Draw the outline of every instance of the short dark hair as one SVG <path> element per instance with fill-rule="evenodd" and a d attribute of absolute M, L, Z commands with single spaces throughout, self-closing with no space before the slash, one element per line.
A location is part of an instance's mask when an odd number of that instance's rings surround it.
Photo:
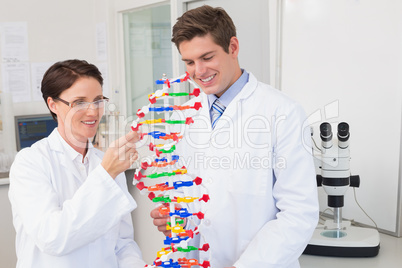
<path fill-rule="evenodd" d="M 99 82 L 102 87 L 103 83 L 103 79 L 100 71 L 95 65 L 91 64 L 84 60 L 71 59 L 73 60 L 60 61 L 54 64 L 46 71 L 42 80 L 41 87 L 42 96 L 45 101 L 46 105 L 48 105 L 47 102 L 48 96 L 54 99 L 60 96 L 63 91 L 71 87 L 79 78 L 84 77 L 91 77 L 95 79 Z M 57 115 L 50 111 L 51 114 L 54 120 L 57 121 Z"/>
<path fill-rule="evenodd" d="M 217 45 L 221 46 L 226 53 L 229 53 L 229 47 L 231 38 L 236 35 L 236 28 L 232 20 L 223 8 L 217 7 L 215 8 L 205 5 L 185 12 L 182 16 L 178 18 L 176 23 L 173 27 L 171 41 L 175 44 L 178 49 L 181 42 L 191 40 L 195 37 L 202 37 L 208 34 L 210 34 Z"/>

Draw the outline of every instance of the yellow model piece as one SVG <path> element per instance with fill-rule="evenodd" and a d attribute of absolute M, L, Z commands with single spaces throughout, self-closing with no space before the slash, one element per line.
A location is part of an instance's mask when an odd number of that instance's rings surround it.
<path fill-rule="evenodd" d="M 190 203 L 197 199 L 200 199 L 197 197 L 191 197 L 187 196 L 189 197 L 177 197 L 177 202 L 179 203 L 181 202 Z"/>
<path fill-rule="evenodd" d="M 141 124 L 151 124 L 162 123 L 162 119 L 150 119 L 152 120 L 146 120 L 139 123 Z"/>
<path fill-rule="evenodd" d="M 172 232 L 178 234 L 176 233 L 180 233 L 185 232 L 185 231 L 182 226 L 178 225 L 174 226 L 175 227 L 170 227 L 168 224 L 166 227 L 167 230 L 172 230 Z"/>
<path fill-rule="evenodd" d="M 162 249 L 162 250 L 157 252 L 157 257 L 160 258 L 161 256 L 169 254 L 171 252 L 170 248 L 169 250 L 167 250 L 163 248 Z"/>

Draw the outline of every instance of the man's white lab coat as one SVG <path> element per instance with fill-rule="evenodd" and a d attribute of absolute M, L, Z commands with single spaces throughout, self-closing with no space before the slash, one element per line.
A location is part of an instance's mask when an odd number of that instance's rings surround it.
<path fill-rule="evenodd" d="M 195 123 L 191 125 L 184 138 L 178 145 L 178 152 L 190 173 L 203 179 L 204 186 L 198 188 L 199 192 L 192 187 L 184 189 L 184 195 L 197 196 L 207 192 L 210 196 L 210 203 L 195 202 L 190 205 L 191 212 L 205 211 L 205 218 L 200 229 L 205 240 L 201 238 L 200 244 L 209 243 L 210 251 L 206 253 L 200 252 L 201 260 L 211 258 L 211 267 L 218 268 L 234 266 L 238 268 L 292 268 L 299 267 L 298 259 L 307 244 L 318 221 L 318 205 L 314 165 L 311 150 L 310 130 L 304 113 L 301 107 L 278 90 L 259 82 L 250 73 L 249 81 L 229 105 L 212 131 L 207 98 L 204 94 L 190 102 L 202 101 L 203 110 L 197 115 L 189 114 L 183 116 L 194 115 Z"/>
<path fill-rule="evenodd" d="M 48 137 L 23 150 L 18 153 L 10 171 L 10 183 L 9 196 L 12 207 L 14 226 L 17 232 L 16 247 L 18 260 L 17 267 L 63 268 L 116 267 L 143 267 L 144 263 L 141 259 L 141 253 L 133 238 L 133 229 L 130 212 L 136 207 L 136 203 L 128 192 L 124 172 L 113 180 L 100 164 L 103 156 L 102 152 L 94 148 L 89 149 L 90 154 L 89 160 L 88 177 L 85 179 L 69 157 L 65 149 L 67 145 L 56 129 Z"/>

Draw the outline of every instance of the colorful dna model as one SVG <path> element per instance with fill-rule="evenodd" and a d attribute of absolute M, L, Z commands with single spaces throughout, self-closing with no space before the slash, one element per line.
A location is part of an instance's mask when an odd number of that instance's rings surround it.
<path fill-rule="evenodd" d="M 208 260 L 201 263 L 196 259 L 188 259 L 184 256 L 191 251 L 208 251 L 210 246 L 206 243 L 200 248 L 189 245 L 190 241 L 200 233 L 197 224 L 194 229 L 183 229 L 185 219 L 189 220 L 189 216 L 195 216 L 202 222 L 204 215 L 201 211 L 191 212 L 181 204 L 196 202 L 208 202 L 210 197 L 206 194 L 200 197 L 184 196 L 176 195 L 181 187 L 199 187 L 202 183 L 202 178 L 197 177 L 193 178 L 187 171 L 186 166 L 180 166 L 180 156 L 175 153 L 177 143 L 183 138 L 186 128 L 194 122 L 192 117 L 188 117 L 181 120 L 173 120 L 172 115 L 181 111 L 191 109 L 199 110 L 202 102 L 195 102 L 193 106 L 185 105 L 171 105 L 170 101 L 184 96 L 193 97 L 199 97 L 200 90 L 190 78 L 188 73 L 176 79 L 168 79 L 164 77 L 155 83 L 163 86 L 163 88 L 149 95 L 149 104 L 136 111 L 138 117 L 131 125 L 132 130 L 139 132 L 142 141 L 146 140 L 151 155 L 141 159 L 141 169 L 137 169 L 133 182 L 142 194 L 147 194 L 152 202 L 160 203 L 159 210 L 161 215 L 169 215 L 170 219 L 166 228 L 170 231 L 170 235 L 165 238 L 164 243 L 165 247 L 161 249 L 152 265 L 148 265 L 144 267 L 185 268 L 200 267 L 207 268 L 211 266 Z M 194 87 L 192 93 L 180 92 L 173 92 L 172 84 L 188 82 Z M 152 185 L 146 186 L 142 179 L 160 180 Z M 161 114 L 165 118 L 151 119 Z M 190 175 L 182 179 L 184 174 Z M 181 129 L 175 132 L 171 129 Z M 147 116 L 152 118 L 144 120 Z"/>

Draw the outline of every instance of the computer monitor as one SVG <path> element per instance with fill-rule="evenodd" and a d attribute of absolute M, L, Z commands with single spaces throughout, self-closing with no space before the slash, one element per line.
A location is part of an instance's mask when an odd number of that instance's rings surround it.
<path fill-rule="evenodd" d="M 22 148 L 29 147 L 35 142 L 48 136 L 53 130 L 57 125 L 57 121 L 56 123 L 50 114 L 39 114 L 37 115 L 31 115 L 15 116 L 16 141 L 17 151 L 21 150 Z"/>

